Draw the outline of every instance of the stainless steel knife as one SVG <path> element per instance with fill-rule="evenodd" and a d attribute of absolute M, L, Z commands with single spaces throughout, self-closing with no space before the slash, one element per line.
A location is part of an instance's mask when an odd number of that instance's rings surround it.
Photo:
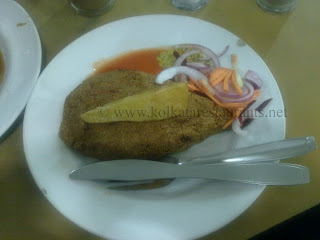
<path fill-rule="evenodd" d="M 208 165 L 193 165 L 189 164 L 181 165 L 145 160 L 139 160 L 131 159 L 129 160 L 119 160 L 100 162 L 85 166 L 71 172 L 69 176 L 73 179 L 84 180 L 110 180 L 135 181 L 159 179 L 182 178 L 199 178 L 234 181 L 245 183 L 267 185 L 291 185 L 308 183 L 310 180 L 308 168 L 300 165 L 283 163 L 245 163 L 241 164 L 227 163 L 220 163 Z"/>

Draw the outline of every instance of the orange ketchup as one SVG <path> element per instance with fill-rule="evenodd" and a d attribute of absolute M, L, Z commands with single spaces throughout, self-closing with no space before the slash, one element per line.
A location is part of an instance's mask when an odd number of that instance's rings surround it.
<path fill-rule="evenodd" d="M 131 51 L 120 55 L 109 60 L 105 60 L 95 63 L 94 67 L 96 72 L 93 74 L 98 74 L 114 70 L 124 69 L 127 70 L 136 70 L 141 71 L 152 74 L 157 75 L 163 70 L 159 65 L 157 58 L 163 49 L 159 48 L 152 48 L 148 49 L 143 49 Z"/>

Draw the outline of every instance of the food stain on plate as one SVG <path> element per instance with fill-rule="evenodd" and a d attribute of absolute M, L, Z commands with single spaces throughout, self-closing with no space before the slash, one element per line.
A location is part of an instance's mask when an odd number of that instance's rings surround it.
<path fill-rule="evenodd" d="M 105 192 L 105 195 L 109 197 L 112 197 L 113 195 L 113 193 L 109 190 Z"/>
<path fill-rule="evenodd" d="M 237 44 L 239 47 L 243 47 L 247 45 L 242 39 L 238 39 Z"/>
<path fill-rule="evenodd" d="M 28 24 L 25 22 L 20 22 L 22 23 L 17 23 L 16 26 L 18 27 L 22 27 Z"/>

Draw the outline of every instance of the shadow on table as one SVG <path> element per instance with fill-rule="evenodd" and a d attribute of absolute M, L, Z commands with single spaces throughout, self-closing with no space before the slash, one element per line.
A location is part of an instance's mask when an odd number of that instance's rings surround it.
<path fill-rule="evenodd" d="M 252 240 L 275 240 L 280 239 L 301 240 L 316 240 L 320 239 L 319 218 L 320 220 L 320 204 L 316 206 L 283 222 L 249 239 Z"/>
<path fill-rule="evenodd" d="M 18 117 L 10 127 L 0 138 L 0 144 L 1 144 L 7 140 L 10 135 L 11 137 L 11 133 L 12 135 L 16 129 L 22 124 L 24 116 L 25 108 L 20 114 Z"/>

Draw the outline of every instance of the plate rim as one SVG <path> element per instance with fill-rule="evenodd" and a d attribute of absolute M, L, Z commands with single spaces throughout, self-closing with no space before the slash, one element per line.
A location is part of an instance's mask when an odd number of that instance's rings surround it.
<path fill-rule="evenodd" d="M 36 57 L 36 61 L 37 63 L 34 70 L 33 71 L 33 78 L 31 82 L 30 80 L 30 86 L 26 91 L 27 93 L 25 98 L 20 101 L 19 105 L 6 123 L 2 123 L 0 127 L 0 137 L 1 137 L 6 134 L 6 133 L 18 118 L 25 108 L 32 94 L 34 86 L 35 86 L 39 77 L 41 69 L 42 61 L 42 47 L 40 37 L 36 26 L 30 15 L 28 13 L 22 6 L 15 1 L 8 0 L 4 0 L 7 2 L 4 2 L 5 6 L 9 6 L 9 5 L 13 6 L 14 9 L 22 15 L 22 14 L 28 17 L 28 24 L 30 24 L 30 29 L 32 30 L 36 48 L 35 48 L 37 53 Z"/>

